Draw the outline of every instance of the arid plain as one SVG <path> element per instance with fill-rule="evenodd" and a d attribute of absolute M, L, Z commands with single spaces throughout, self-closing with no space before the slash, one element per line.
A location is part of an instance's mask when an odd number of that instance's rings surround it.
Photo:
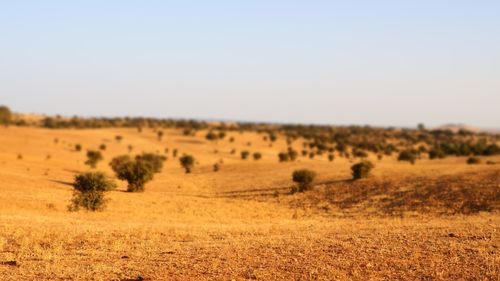
<path fill-rule="evenodd" d="M 435 160 L 419 159 L 414 165 L 396 160 L 397 154 L 379 159 L 372 152 L 367 157 L 376 165 L 370 178 L 352 181 L 350 166 L 357 160 L 337 156 L 330 162 L 325 155 L 312 158 L 300 156 L 295 162 L 279 163 L 277 155 L 288 148 L 285 138 L 279 134 L 272 146 L 257 132 L 229 131 L 224 139 L 213 141 L 205 140 L 206 130 L 198 131 L 195 136 L 187 136 L 179 129 L 165 129 L 161 142 L 152 128 L 145 128 L 140 132 L 134 128 L 74 129 L 51 129 L 12 126 L 0 129 L 0 275 L 2 280 L 347 280 L 500 280 L 500 165 L 486 165 L 485 161 L 500 163 L 500 156 L 482 157 L 482 164 L 467 166 L 465 157 L 450 157 Z M 102 212 L 69 212 L 67 208 L 73 193 L 74 174 L 90 170 L 84 163 L 86 149 L 97 149 L 105 143 L 104 158 L 95 169 L 114 177 L 108 162 L 115 156 L 128 153 L 153 152 L 167 156 L 163 169 L 139 194 L 126 192 L 126 183 L 115 179 L 119 188 L 107 193 L 108 204 Z M 301 168 L 312 169 L 319 175 L 312 191 L 291 194 L 292 172 Z M 197 163 L 191 174 L 185 174 L 177 157 L 172 156 L 173 149 L 196 156 Z M 239 153 L 243 150 L 262 153 L 262 160 L 242 160 Z M 299 138 L 291 144 L 300 150 L 303 140 Z M 221 163 L 219 172 L 213 172 L 213 163 Z M 81 144 L 83 151 L 74 151 L 75 144 Z M 119 143 L 114 137 L 118 135 L 123 137 Z"/>

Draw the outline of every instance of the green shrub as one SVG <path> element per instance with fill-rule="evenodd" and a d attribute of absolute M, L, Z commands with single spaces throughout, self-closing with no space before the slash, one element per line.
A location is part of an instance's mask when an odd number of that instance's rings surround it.
<path fill-rule="evenodd" d="M 292 192 L 301 192 L 312 189 L 313 183 L 316 177 L 316 173 L 313 171 L 305 169 L 300 169 L 302 170 L 295 170 L 292 175 L 292 180 L 298 185 L 292 188 Z"/>
<path fill-rule="evenodd" d="M 128 185 L 127 190 L 129 192 L 137 192 L 144 191 L 145 184 L 154 178 L 154 172 L 151 164 L 145 161 L 132 160 L 129 155 L 124 155 L 113 158 L 113 159 L 110 163 L 111 167 L 115 173 L 118 179 L 127 181 Z"/>
<path fill-rule="evenodd" d="M 256 160 L 260 160 L 262 158 L 262 154 L 260 152 L 257 152 L 253 153 L 253 159 Z"/>
<path fill-rule="evenodd" d="M 219 139 L 219 137 L 215 132 L 211 131 L 209 131 L 206 135 L 205 137 L 206 139 L 211 141 L 215 141 Z"/>
<path fill-rule="evenodd" d="M 429 158 L 430 159 L 441 159 L 446 157 L 446 155 L 443 150 L 442 150 L 439 148 L 433 148 L 428 152 Z"/>
<path fill-rule="evenodd" d="M 401 151 L 398 157 L 398 161 L 407 161 L 411 163 L 411 164 L 415 164 L 417 157 L 416 153 L 415 153 L 411 150 L 405 150 Z"/>
<path fill-rule="evenodd" d="M 191 173 L 193 166 L 194 168 L 195 163 L 195 159 L 193 156 L 189 155 L 183 155 L 180 159 L 179 158 L 181 166 L 185 169 L 185 173 Z"/>
<path fill-rule="evenodd" d="M 477 157 L 470 157 L 468 158 L 466 163 L 470 165 L 473 164 L 480 164 L 481 162 L 481 160 Z"/>
<path fill-rule="evenodd" d="M 290 148 L 289 148 L 288 152 L 289 160 L 291 161 L 295 161 L 298 157 L 299 153 L 297 151 Z"/>
<path fill-rule="evenodd" d="M 73 185 L 74 189 L 75 189 L 71 203 L 68 207 L 69 210 L 76 211 L 81 207 L 91 211 L 96 211 L 104 209 L 107 201 L 104 197 L 104 192 L 114 189 L 116 186 L 114 182 L 109 179 L 101 172 L 90 172 L 86 173 L 83 173 L 76 176 Z"/>
<path fill-rule="evenodd" d="M 353 148 L 355 149 L 352 149 L 352 155 L 353 157 L 364 158 L 368 157 L 368 153 L 365 151 L 357 148 Z"/>
<path fill-rule="evenodd" d="M 87 150 L 87 159 L 85 163 L 85 164 L 90 166 L 92 168 L 96 168 L 98 162 L 102 160 L 103 158 L 103 157 L 100 151 L 93 150 L 89 150 L 88 152 Z"/>
<path fill-rule="evenodd" d="M 353 174 L 353 179 L 358 179 L 365 178 L 369 176 L 371 171 L 374 167 L 374 165 L 369 161 L 365 160 L 351 166 L 352 176 Z"/>
<path fill-rule="evenodd" d="M 5 106 L 0 106 L 0 125 L 2 125 L 6 126 L 10 124 L 12 118 L 12 114 L 9 108 Z"/>
<path fill-rule="evenodd" d="M 166 159 L 166 157 L 158 154 L 152 153 L 144 153 L 136 156 L 136 161 L 144 162 L 145 163 L 150 166 L 154 174 L 155 173 L 160 173 L 163 167 L 163 163 Z"/>
<path fill-rule="evenodd" d="M 218 172 L 220 169 L 220 164 L 219 163 L 215 163 L 213 166 L 213 170 L 214 172 Z"/>
<path fill-rule="evenodd" d="M 240 155 L 241 157 L 241 159 L 246 160 L 250 154 L 250 152 L 248 151 L 241 151 Z"/>
<path fill-rule="evenodd" d="M 281 152 L 278 154 L 279 162 L 286 162 L 290 160 L 290 157 L 288 153 Z"/>

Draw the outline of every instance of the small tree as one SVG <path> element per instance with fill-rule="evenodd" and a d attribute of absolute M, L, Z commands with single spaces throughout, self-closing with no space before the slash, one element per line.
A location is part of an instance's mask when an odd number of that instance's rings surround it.
<path fill-rule="evenodd" d="M 92 168 L 96 168 L 98 162 L 102 160 L 103 158 L 103 157 L 100 151 L 93 150 L 89 150 L 88 152 L 87 150 L 87 161 L 84 163 Z"/>
<path fill-rule="evenodd" d="M 295 161 L 298 157 L 299 153 L 297 151 L 290 148 L 288 151 L 289 160 L 291 161 Z"/>
<path fill-rule="evenodd" d="M 407 161 L 411 163 L 411 164 L 415 164 L 416 158 L 417 160 L 417 154 L 410 150 L 403 150 L 405 151 L 401 151 L 398 157 L 398 161 Z"/>
<path fill-rule="evenodd" d="M 214 172 L 218 172 L 220 169 L 220 164 L 219 163 L 215 163 L 213 166 L 213 170 Z"/>
<path fill-rule="evenodd" d="M 256 160 L 260 160 L 262 158 L 262 154 L 260 152 L 257 152 L 253 153 L 253 159 Z"/>
<path fill-rule="evenodd" d="M 334 154 L 330 154 L 328 155 L 328 159 L 331 163 L 333 161 L 335 157 Z"/>
<path fill-rule="evenodd" d="M 142 162 L 143 162 L 150 166 L 153 172 L 156 173 L 160 173 L 163 167 L 163 163 L 166 159 L 166 157 L 158 154 L 150 153 L 144 153 L 136 156 L 136 160 Z"/>
<path fill-rule="evenodd" d="M 240 156 L 241 154 L 241 159 L 246 160 L 250 154 L 250 152 L 248 151 L 241 151 Z"/>
<path fill-rule="evenodd" d="M 446 155 L 442 149 L 438 148 L 434 148 L 430 150 L 428 154 L 430 159 L 441 159 L 446 157 Z"/>
<path fill-rule="evenodd" d="M 163 135 L 164 135 L 163 131 L 159 130 L 157 133 L 157 135 L 158 141 L 162 141 Z"/>
<path fill-rule="evenodd" d="M 206 135 L 205 137 L 206 139 L 211 141 L 215 141 L 219 139 L 219 135 L 212 131 L 209 131 Z"/>
<path fill-rule="evenodd" d="M 374 167 L 373 163 L 372 163 L 369 161 L 365 160 L 351 166 L 351 168 L 354 181 L 355 180 L 368 177 L 369 176 L 371 171 Z"/>
<path fill-rule="evenodd" d="M 89 172 L 87 173 L 83 173 L 76 176 L 73 185 L 74 189 L 75 189 L 71 203 L 67 208 L 71 211 L 77 211 L 81 207 L 91 211 L 96 211 L 104 209 L 107 201 L 104 197 L 104 192 L 114 189 L 116 186 L 114 182 L 106 177 L 102 172 Z"/>
<path fill-rule="evenodd" d="M 7 106 L 0 106 L 0 125 L 8 126 L 11 121 L 12 117 L 12 114 L 10 110 Z"/>
<path fill-rule="evenodd" d="M 281 152 L 278 154 L 279 162 L 286 162 L 290 160 L 290 157 L 288 153 Z"/>
<path fill-rule="evenodd" d="M 470 165 L 473 164 L 480 164 L 481 162 L 480 158 L 476 157 L 470 157 L 468 158 L 466 163 Z"/>
<path fill-rule="evenodd" d="M 185 173 L 191 173 L 192 168 L 193 168 L 195 163 L 195 159 L 193 156 L 189 155 L 183 155 L 183 156 L 179 158 L 181 166 L 185 169 Z"/>
<path fill-rule="evenodd" d="M 313 183 L 316 177 L 316 173 L 313 171 L 305 169 L 301 169 L 303 170 L 295 170 L 292 175 L 292 180 L 298 185 L 292 188 L 292 192 L 301 192 L 312 189 Z"/>
<path fill-rule="evenodd" d="M 127 190 L 129 192 L 137 192 L 144 191 L 144 187 L 147 182 L 153 179 L 154 173 L 152 166 L 148 163 L 144 161 L 133 160 L 127 155 L 123 155 L 114 158 L 110 163 L 111 168 L 114 170 L 118 179 L 127 181 L 128 185 Z"/>

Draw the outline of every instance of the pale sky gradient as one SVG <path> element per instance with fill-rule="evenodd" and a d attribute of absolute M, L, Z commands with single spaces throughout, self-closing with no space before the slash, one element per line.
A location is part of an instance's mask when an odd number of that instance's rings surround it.
<path fill-rule="evenodd" d="M 66 115 L 179 117 L 282 122 L 414 126 L 421 121 L 429 126 L 453 122 L 485 127 L 500 127 L 500 1 L 467 0 L 385 1 L 250 0 L 246 1 L 140 1 L 136 0 L 36 1 L 13 0 L 0 2 L 0 104 L 7 104 L 15 111 Z"/>

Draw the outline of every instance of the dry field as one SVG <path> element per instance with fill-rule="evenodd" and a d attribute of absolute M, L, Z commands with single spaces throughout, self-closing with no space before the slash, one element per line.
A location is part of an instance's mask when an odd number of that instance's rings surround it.
<path fill-rule="evenodd" d="M 256 133 L 230 132 L 227 138 L 214 143 L 205 140 L 201 131 L 196 137 L 188 137 L 176 130 L 166 130 L 163 140 L 159 141 L 151 128 L 140 133 L 135 129 L 75 129 L 53 130 L 34 128 L 10 127 L 0 129 L 0 280 L 7 280 L 366 280 L 500 280 L 500 165 L 467 165 L 464 158 L 450 157 L 440 160 L 419 160 L 415 165 L 397 162 L 394 156 L 379 160 L 370 156 L 376 167 L 371 178 L 350 182 L 350 160 L 338 157 L 331 163 L 325 157 L 312 159 L 301 157 L 296 162 L 278 163 L 277 153 L 287 148 L 282 137 L 271 147 Z M 107 194 L 110 200 L 106 210 L 99 212 L 68 212 L 67 207 L 72 195 L 71 185 L 75 173 L 90 170 L 84 165 L 86 149 L 97 149 L 102 142 L 107 145 L 103 160 L 96 169 L 113 175 L 107 163 L 115 156 L 128 153 L 127 145 L 135 147 L 132 153 L 147 152 L 164 152 L 165 147 L 194 155 L 199 162 L 192 174 L 185 174 L 178 161 L 170 153 L 161 174 L 156 175 L 143 193 L 126 193 L 126 183 L 117 180 L 120 188 Z M 318 172 L 318 182 L 313 191 L 290 195 L 291 173 L 297 168 L 307 168 Z M 243 149 L 262 152 L 262 160 L 240 160 L 239 153 Z M 212 172 L 212 165 L 222 159 L 220 172 Z M 78 142 L 84 149 L 77 153 L 73 148 Z M 115 139 L 116 134 L 124 137 L 119 144 Z M 236 137 L 234 144 L 227 141 L 230 136 Z M 500 162 L 500 157 L 489 157 L 493 161 Z M 229 154 L 234 147 L 236 154 Z"/>

